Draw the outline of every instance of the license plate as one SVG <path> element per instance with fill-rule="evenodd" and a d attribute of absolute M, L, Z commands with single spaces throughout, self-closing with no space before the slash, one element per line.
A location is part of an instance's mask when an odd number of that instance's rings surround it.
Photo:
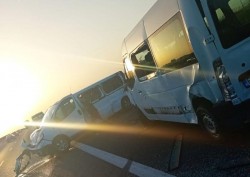
<path fill-rule="evenodd" d="M 250 88 L 250 78 L 243 80 L 243 84 L 246 88 Z"/>

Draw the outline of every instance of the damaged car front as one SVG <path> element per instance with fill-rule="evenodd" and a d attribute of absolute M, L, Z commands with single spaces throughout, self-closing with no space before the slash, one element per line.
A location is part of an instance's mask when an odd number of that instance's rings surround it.
<path fill-rule="evenodd" d="M 16 160 L 15 168 L 14 171 L 15 171 L 17 176 L 29 165 L 31 159 L 31 155 L 35 154 L 40 156 L 44 156 L 49 155 L 53 156 L 55 152 L 52 143 L 53 136 L 52 135 L 52 134 L 56 133 L 50 130 L 48 132 L 48 128 L 46 128 L 46 124 L 47 124 L 52 121 L 52 117 L 54 113 L 57 106 L 57 103 L 49 108 L 44 116 L 41 124 L 39 128 L 34 130 L 31 134 L 28 134 L 28 137 L 23 139 L 21 145 L 24 150 L 23 151 L 18 157 Z M 32 130 L 32 127 L 29 127 L 30 130 Z"/>
<path fill-rule="evenodd" d="M 44 132 L 42 128 L 38 128 L 40 129 L 36 129 L 30 136 L 30 142 L 27 142 L 24 138 L 21 145 L 23 148 L 28 150 L 32 152 L 30 153 L 38 154 L 39 156 L 43 156 L 52 154 L 53 149 L 52 144 L 52 140 L 46 139 L 44 137 Z"/>
<path fill-rule="evenodd" d="M 54 113 L 57 106 L 57 104 L 55 104 L 49 108 L 46 112 L 43 118 L 40 128 L 33 131 L 30 135 L 28 140 L 23 139 L 21 144 L 23 148 L 28 150 L 32 152 L 41 156 L 43 156 L 51 154 L 52 152 L 49 151 L 53 151 L 52 142 L 55 132 L 53 130 L 51 131 L 52 128 L 48 127 L 47 128 L 48 124 L 52 122 L 52 117 Z"/>

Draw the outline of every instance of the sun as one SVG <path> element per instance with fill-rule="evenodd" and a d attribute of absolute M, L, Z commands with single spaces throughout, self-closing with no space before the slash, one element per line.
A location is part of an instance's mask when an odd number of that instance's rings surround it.
<path fill-rule="evenodd" d="M 9 60 L 6 59 L 4 60 L 0 58 L 0 82 L 1 80 L 0 91 L 1 98 L 0 105 L 1 110 L 0 117 L 0 135 L 13 128 L 20 125 L 25 117 L 25 116 L 35 103 L 39 97 L 40 90 L 39 83 L 34 76 L 27 67 L 23 64 Z"/>

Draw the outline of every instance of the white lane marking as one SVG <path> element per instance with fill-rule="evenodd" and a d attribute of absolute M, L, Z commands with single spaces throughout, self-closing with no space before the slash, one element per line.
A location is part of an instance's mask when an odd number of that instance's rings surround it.
<path fill-rule="evenodd" d="M 4 161 L 3 160 L 0 164 L 0 167 L 3 165 Z"/>
<path fill-rule="evenodd" d="M 73 141 L 72 144 L 75 147 L 82 150 L 83 151 L 96 157 L 114 165 L 120 168 L 124 168 L 129 161 L 128 159 L 115 155 L 87 145 Z M 150 177 L 154 176 L 161 177 L 176 177 L 174 176 L 164 172 L 145 165 L 141 164 L 137 162 L 132 161 L 132 162 L 129 168 L 128 169 L 129 172 L 136 175 L 140 177 Z"/>
<path fill-rule="evenodd" d="M 81 143 L 73 142 L 73 145 L 78 148 L 89 154 L 90 154 L 114 165 L 120 168 L 124 168 L 128 161 L 129 160 L 124 158 L 113 154 L 109 153 L 87 145 Z"/>
<path fill-rule="evenodd" d="M 141 177 L 150 177 L 154 176 L 161 177 L 176 177 L 172 175 L 159 170 L 153 168 L 139 163 L 137 162 L 132 162 L 131 166 L 129 170 L 130 173 L 131 171 L 131 173 Z"/>
<path fill-rule="evenodd" d="M 170 160 L 169 164 L 168 169 L 171 170 L 175 169 L 179 167 L 180 158 L 182 143 L 183 136 L 181 133 L 179 136 L 178 134 L 175 138 L 174 144 L 171 151 Z"/>

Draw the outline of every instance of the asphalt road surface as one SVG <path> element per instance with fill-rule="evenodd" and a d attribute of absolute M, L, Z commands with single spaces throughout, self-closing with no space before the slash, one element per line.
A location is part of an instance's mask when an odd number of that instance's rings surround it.
<path fill-rule="evenodd" d="M 24 138 L 27 134 L 28 133 L 27 130 L 20 130 L 16 132 L 5 137 L 1 138 L 0 143 L 0 177 L 11 177 L 15 176 L 15 172 L 12 170 L 14 170 L 16 158 L 22 153 L 22 149 L 20 146 L 22 138 Z"/>
<path fill-rule="evenodd" d="M 2 177 L 6 176 L 7 177 L 13 176 L 12 177 L 16 174 L 13 172 L 16 156 L 21 152 L 20 148 L 15 148 L 18 146 L 19 140 L 15 138 L 14 137 L 11 141 L 10 139 L 8 143 L 6 140 L 6 139 L 1 140 L 0 151 L 0 176 Z"/>
<path fill-rule="evenodd" d="M 193 176 L 200 176 L 204 177 L 217 176 L 225 177 L 229 176 L 236 177 L 250 177 L 250 129 L 246 128 L 239 132 L 233 132 L 227 135 L 226 139 L 219 141 L 215 141 L 208 136 L 197 126 L 153 121 L 146 121 L 142 115 L 134 108 L 113 117 L 109 120 L 91 131 L 87 131 L 81 132 L 72 143 L 72 147 L 69 152 L 60 156 L 52 158 L 35 159 L 26 171 L 26 174 L 19 176 L 28 177 L 87 177 L 127 177 L 141 176 L 145 177 L 156 176 L 165 176 L 169 177 L 174 176 Z M 20 136 L 13 141 L 5 145 L 1 148 L 0 161 L 0 177 L 9 177 L 15 175 L 13 171 L 14 163 L 16 158 L 21 151 L 19 144 L 21 138 L 26 130 L 15 136 Z M 173 163 L 175 168 L 170 168 Z"/>

